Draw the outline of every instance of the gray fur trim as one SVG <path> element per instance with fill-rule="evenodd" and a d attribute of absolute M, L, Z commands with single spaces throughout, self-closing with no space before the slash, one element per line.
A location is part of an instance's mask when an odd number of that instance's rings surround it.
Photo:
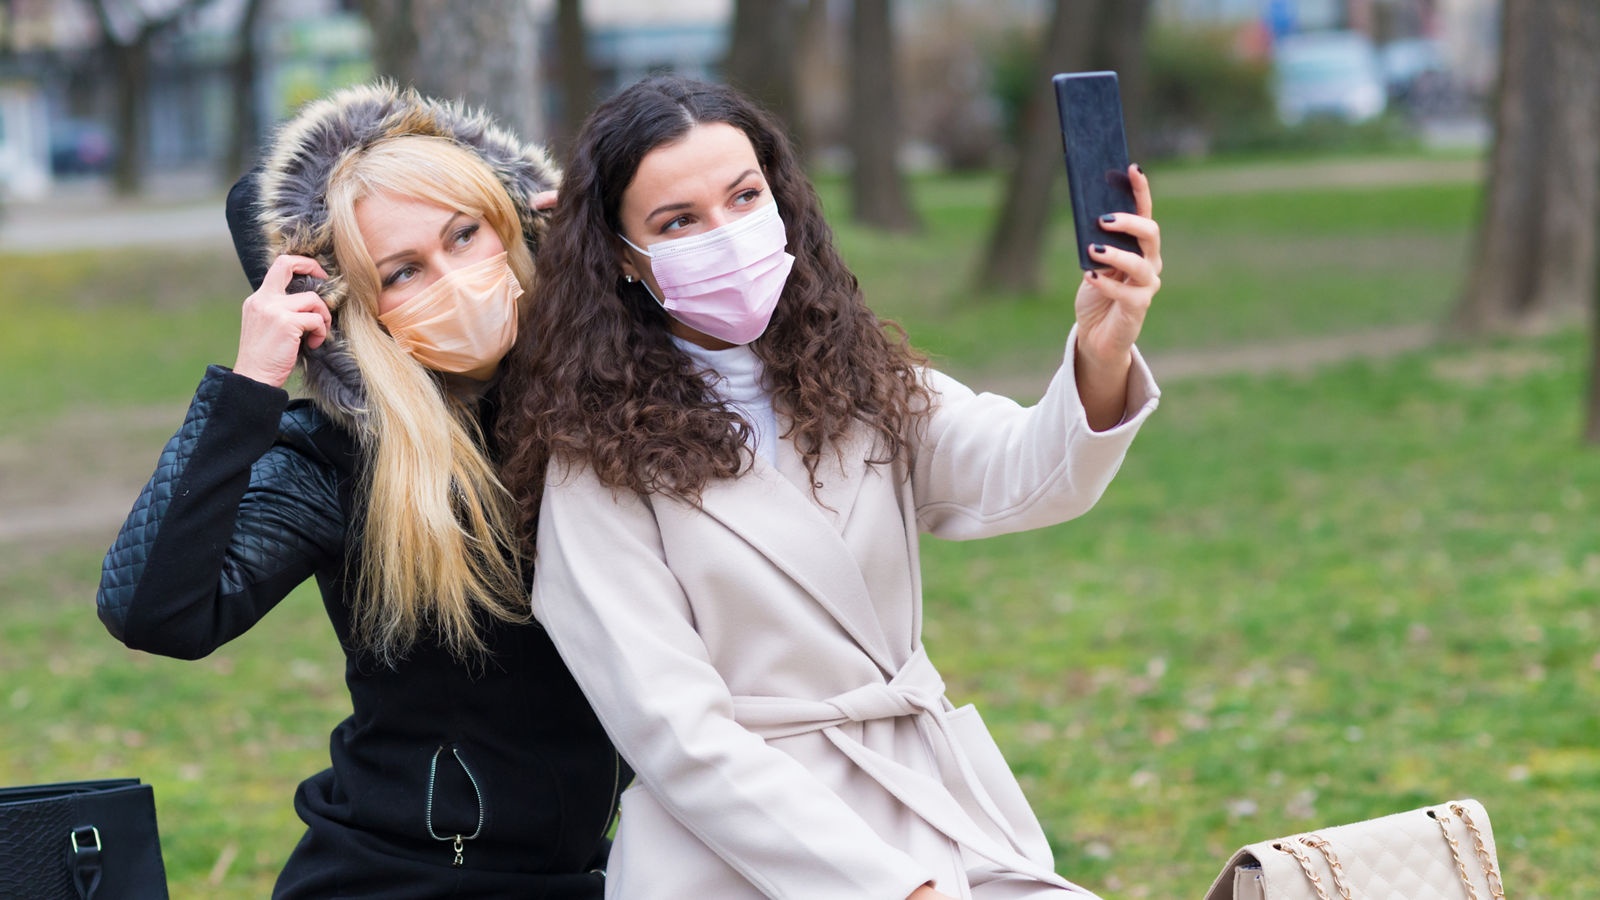
<path fill-rule="evenodd" d="M 365 410 L 365 393 L 356 363 L 339 336 L 340 312 L 346 288 L 334 258 L 326 204 L 327 179 L 341 158 L 390 136 L 419 135 L 445 137 L 478 154 L 508 189 L 530 248 L 535 249 L 545 233 L 546 214 L 533 210 L 534 195 L 557 186 L 561 174 L 543 148 L 523 142 L 494 124 L 488 115 L 458 103 L 434 100 L 384 81 L 345 89 L 310 104 L 280 129 L 266 158 L 260 180 L 259 220 L 270 259 L 288 252 L 316 259 L 331 277 L 321 292 L 333 313 L 333 337 L 317 350 L 302 350 L 300 361 L 307 390 L 318 407 L 346 429 L 358 424 Z"/>

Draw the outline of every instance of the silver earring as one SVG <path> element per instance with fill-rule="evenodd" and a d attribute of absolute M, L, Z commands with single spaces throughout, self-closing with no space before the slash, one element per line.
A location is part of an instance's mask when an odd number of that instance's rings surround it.
<path fill-rule="evenodd" d="M 631 284 L 635 282 L 634 276 L 625 274 L 624 277 L 625 282 Z"/>

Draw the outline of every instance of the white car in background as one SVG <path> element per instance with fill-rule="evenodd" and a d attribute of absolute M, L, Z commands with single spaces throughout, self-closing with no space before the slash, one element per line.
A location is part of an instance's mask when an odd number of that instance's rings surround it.
<path fill-rule="evenodd" d="M 1384 112 L 1387 100 L 1384 72 L 1376 48 L 1364 34 L 1352 31 L 1328 31 L 1289 35 L 1279 39 L 1273 53 L 1273 81 L 1279 118 L 1286 124 L 1297 125 L 1311 118 L 1324 117 L 1355 123 L 1371 120 Z"/>

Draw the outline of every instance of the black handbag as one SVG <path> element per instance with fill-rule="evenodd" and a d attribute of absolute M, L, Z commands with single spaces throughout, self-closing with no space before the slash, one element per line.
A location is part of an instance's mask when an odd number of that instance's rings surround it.
<path fill-rule="evenodd" d="M 0 788 L 0 900 L 164 900 L 169 896 L 160 849 L 152 788 L 136 779 L 105 780 Z"/>

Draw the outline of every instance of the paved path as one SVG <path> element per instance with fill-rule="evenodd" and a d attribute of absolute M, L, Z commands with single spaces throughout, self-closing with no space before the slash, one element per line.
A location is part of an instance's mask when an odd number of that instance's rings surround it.
<path fill-rule="evenodd" d="M 115 197 L 103 181 L 87 180 L 62 182 L 45 201 L 9 203 L 0 216 L 0 252 L 35 253 L 142 246 L 213 245 L 228 247 L 230 240 L 223 213 L 225 192 L 208 173 L 180 173 L 155 176 L 149 180 L 146 196 L 129 199 Z"/>

